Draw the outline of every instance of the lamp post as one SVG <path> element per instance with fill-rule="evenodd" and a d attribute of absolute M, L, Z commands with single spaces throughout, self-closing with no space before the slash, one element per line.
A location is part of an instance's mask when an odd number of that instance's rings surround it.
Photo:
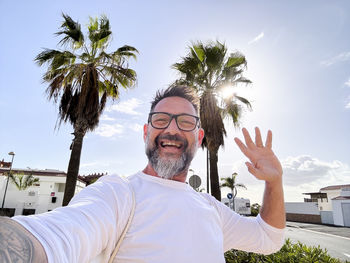
<path fill-rule="evenodd" d="M 15 154 L 14 152 L 10 152 L 7 154 L 12 155 L 11 165 L 10 166 L 9 173 L 8 173 L 6 185 L 3 199 L 2 205 L 1 209 L 2 208 L 3 210 L 6 196 L 6 194 L 8 186 L 9 178 L 12 168 L 12 166 Z"/>
<path fill-rule="evenodd" d="M 231 191 L 233 197 L 232 198 L 232 208 L 235 212 L 235 203 L 234 201 L 237 194 L 237 189 L 235 185 L 235 178 L 237 175 L 237 174 L 235 171 L 232 175 L 232 182 L 233 180 L 232 184 L 233 183 Z"/>

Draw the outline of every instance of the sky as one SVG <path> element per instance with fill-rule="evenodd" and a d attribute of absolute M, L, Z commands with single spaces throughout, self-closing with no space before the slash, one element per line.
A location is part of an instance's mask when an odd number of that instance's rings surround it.
<path fill-rule="evenodd" d="M 130 67 L 136 70 L 139 84 L 134 89 L 121 91 L 120 101 L 109 103 L 101 118 L 99 127 L 85 136 L 81 159 L 80 174 L 101 173 L 131 175 L 143 169 L 147 164 L 142 133 L 142 128 L 147 119 L 151 101 L 157 89 L 164 89 L 179 76 L 170 66 L 185 56 L 191 42 L 200 40 L 204 42 L 218 40 L 226 43 L 229 52 L 239 51 L 245 55 L 248 63 L 244 76 L 252 81 L 252 85 L 237 88 L 234 92 L 252 101 L 252 110 L 243 112 L 240 128 L 234 128 L 230 121 L 226 121 L 227 136 L 224 147 L 220 149 L 218 167 L 220 177 L 229 177 L 234 171 L 238 173 L 237 182 L 245 184 L 248 190 L 238 190 L 238 196 L 261 204 L 264 187 L 264 183 L 254 178 L 247 170 L 244 164 L 246 159 L 233 141 L 234 137 L 242 138 L 241 128 L 246 127 L 251 133 L 256 125 L 261 128 L 264 137 L 269 128 L 273 133 L 273 150 L 280 160 L 284 170 L 284 182 L 285 200 L 289 202 L 300 201 L 305 197 L 302 193 L 315 192 L 328 185 L 350 184 L 350 1 L 237 1 L 233 0 L 115 1 L 17 1 L 1 0 L 0 33 L 1 37 L 0 52 L 0 160 L 11 161 L 10 150 L 16 153 L 13 164 L 13 168 L 52 169 L 67 170 L 73 131 L 71 124 L 62 124 L 59 129 L 55 129 L 58 111 L 57 105 L 47 99 L 45 92 L 47 85 L 42 82 L 42 75 L 47 68 L 36 65 L 33 58 L 45 48 L 59 49 L 58 43 L 60 38 L 54 35 L 62 23 L 62 12 L 81 22 L 84 31 L 90 17 L 96 17 L 104 14 L 109 18 L 113 34 L 113 39 L 107 51 L 112 51 L 126 44 L 136 47 L 139 51 L 137 61 L 130 61 Z M 203 179 L 201 188 L 206 188 L 206 154 L 200 148 L 190 168 Z M 229 190 L 223 190 L 223 198 Z"/>

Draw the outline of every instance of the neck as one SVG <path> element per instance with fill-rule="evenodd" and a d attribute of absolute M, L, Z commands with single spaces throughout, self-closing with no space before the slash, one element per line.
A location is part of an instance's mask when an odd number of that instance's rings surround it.
<path fill-rule="evenodd" d="M 184 171 L 180 173 L 173 176 L 170 180 L 178 181 L 181 182 L 185 183 L 187 176 L 188 169 L 185 169 Z M 149 162 L 145 168 L 144 168 L 143 172 L 148 175 L 152 176 L 159 177 L 161 178 L 153 168 Z"/>

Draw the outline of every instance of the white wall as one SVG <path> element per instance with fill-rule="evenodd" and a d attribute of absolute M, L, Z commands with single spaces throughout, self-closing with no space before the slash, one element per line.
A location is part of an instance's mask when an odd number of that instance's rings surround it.
<path fill-rule="evenodd" d="M 286 213 L 303 214 L 320 215 L 320 213 L 316 203 L 310 202 L 286 202 L 285 205 Z"/>
<path fill-rule="evenodd" d="M 235 202 L 235 212 L 236 212 L 242 215 L 250 215 L 251 213 L 251 208 L 246 206 L 246 205 L 248 202 L 250 206 L 250 200 L 245 198 L 236 197 L 234 200 Z M 225 197 L 221 199 L 221 202 L 231 208 L 232 206 L 232 199 L 230 200 L 227 198 Z"/>
<path fill-rule="evenodd" d="M 344 226 L 343 216 L 342 211 L 341 203 L 345 201 L 343 200 L 332 200 L 333 212 L 334 225 L 343 226 Z"/>
<path fill-rule="evenodd" d="M 40 186 L 32 186 L 25 190 L 19 191 L 11 181 L 9 181 L 5 202 L 5 208 L 16 208 L 15 215 L 21 215 L 24 209 L 35 209 L 35 214 L 43 213 L 56 208 L 62 206 L 64 191 L 64 187 L 61 187 L 63 183 L 65 186 L 66 176 L 47 176 L 49 175 L 42 176 L 33 174 L 34 177 L 39 179 Z M 6 181 L 7 176 L 0 176 L 0 187 L 2 195 L 0 198 L 1 202 L 2 202 Z M 75 194 L 81 190 L 85 187 L 85 183 L 78 181 L 77 180 L 77 184 Z M 56 196 L 56 202 L 52 204 L 52 196 Z M 34 193 L 33 196 L 28 193 Z"/>
<path fill-rule="evenodd" d="M 318 200 L 319 209 L 322 211 L 331 211 L 333 210 L 332 206 L 332 202 L 331 199 L 332 199 L 339 196 L 341 192 L 341 189 L 338 189 L 334 190 L 323 190 L 319 192 L 323 193 L 327 193 L 328 202 L 320 202 L 322 201 Z"/>

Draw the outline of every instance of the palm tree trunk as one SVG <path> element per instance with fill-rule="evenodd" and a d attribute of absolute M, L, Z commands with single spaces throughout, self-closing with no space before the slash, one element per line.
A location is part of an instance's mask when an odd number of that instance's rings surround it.
<path fill-rule="evenodd" d="M 221 201 L 221 192 L 219 184 L 219 180 L 217 164 L 218 160 L 217 153 L 217 151 L 209 150 L 210 166 L 210 177 L 211 193 L 217 200 Z"/>
<path fill-rule="evenodd" d="M 207 147 L 206 152 L 206 157 L 207 173 L 207 192 L 209 195 L 210 191 L 209 184 L 210 183 L 209 172 L 209 152 Z"/>
<path fill-rule="evenodd" d="M 71 150 L 71 154 L 68 167 L 66 180 L 64 196 L 62 205 L 64 206 L 68 205 L 68 204 L 74 195 L 76 186 L 77 178 L 79 172 L 80 162 L 81 152 L 83 143 L 83 139 L 85 135 L 85 131 L 84 133 L 81 129 L 75 127 L 74 132 L 74 138 Z"/>

